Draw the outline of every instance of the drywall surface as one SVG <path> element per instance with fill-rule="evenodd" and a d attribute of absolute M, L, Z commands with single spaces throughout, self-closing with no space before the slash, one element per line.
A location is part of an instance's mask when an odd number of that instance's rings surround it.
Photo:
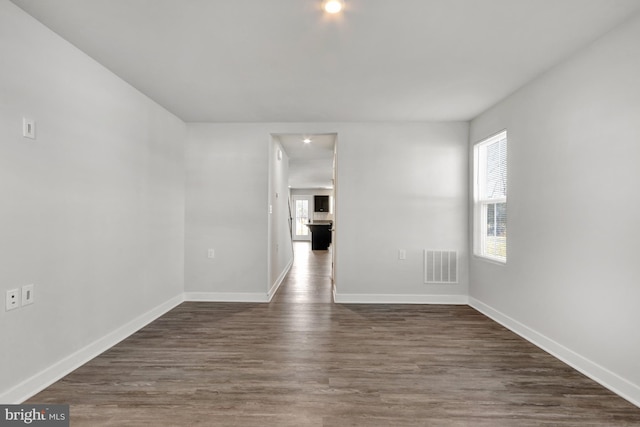
<path fill-rule="evenodd" d="M 0 288 L 3 302 L 6 290 L 34 283 L 35 303 L 12 311 L 0 310 L 0 396 L 26 380 L 153 309 L 183 294 L 184 218 L 184 141 L 186 136 L 184 123 L 160 107 L 9 2 L 2 0 L 0 6 L 0 191 L 3 197 L 0 218 Z M 35 120 L 36 139 L 22 138 L 22 117 Z"/>
<path fill-rule="evenodd" d="M 336 203 L 336 216 L 338 239 L 337 299 L 348 302 L 446 302 L 439 296 L 452 296 L 451 302 L 463 302 L 467 294 L 468 224 L 467 218 L 468 198 L 467 146 L 468 128 L 467 123 L 415 123 L 393 124 L 377 123 L 347 125 L 339 131 Z M 458 284 L 424 284 L 423 253 L 425 249 L 459 251 Z M 406 251 L 406 259 L 399 260 L 399 250 Z"/>
<path fill-rule="evenodd" d="M 487 309 L 543 337 L 571 362 L 636 402 L 640 402 L 640 340 L 638 336 L 640 290 L 638 252 L 640 237 L 640 166 L 640 56 L 637 49 L 640 36 L 640 18 L 636 17 L 548 72 L 473 121 L 471 125 L 471 141 L 476 142 L 502 129 L 508 130 L 508 260 L 506 265 L 499 265 L 472 258 L 470 295 Z"/>
<path fill-rule="evenodd" d="M 270 161 L 269 175 L 270 179 L 268 203 L 270 207 L 268 248 L 269 260 L 269 283 L 268 290 L 270 297 L 275 292 L 289 270 L 293 262 L 292 230 L 293 222 L 289 220 L 293 213 L 292 207 L 290 207 L 288 182 L 289 172 L 289 158 L 284 150 L 278 137 L 274 135 L 271 142 L 269 155 Z"/>
<path fill-rule="evenodd" d="M 270 134 L 263 126 L 239 124 L 188 124 L 186 218 L 185 263 L 185 291 L 209 294 L 209 299 L 225 299 L 266 301 L 268 285 L 268 210 Z M 215 259 L 206 258 L 209 247 L 215 249 Z M 246 299 L 239 294 L 250 295 Z"/>
<path fill-rule="evenodd" d="M 336 231 L 336 258 L 337 298 L 352 302 L 429 302 L 431 296 L 454 296 L 455 302 L 463 302 L 467 295 L 468 189 L 467 153 L 468 127 L 467 123 L 406 123 L 402 124 L 368 123 L 261 123 L 257 124 L 188 124 L 187 172 L 186 253 L 185 287 L 188 293 L 208 293 L 243 300 L 242 294 L 260 298 L 267 286 L 269 201 L 269 147 L 271 135 L 281 133 L 337 133 L 339 141 L 337 146 Z M 423 284 L 423 249 L 455 250 L 459 252 L 459 283 L 442 285 Z M 207 247 L 216 247 L 216 260 L 206 259 Z M 405 260 L 398 260 L 398 249 L 405 249 L 407 256 Z"/>

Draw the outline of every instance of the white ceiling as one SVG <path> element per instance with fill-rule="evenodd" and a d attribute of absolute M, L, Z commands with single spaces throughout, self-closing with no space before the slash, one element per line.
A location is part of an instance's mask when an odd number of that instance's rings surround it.
<path fill-rule="evenodd" d="M 640 0 L 347 0 L 344 14 L 335 18 L 321 12 L 319 0 L 14 0 L 12 1 L 125 80 L 187 122 L 284 122 L 469 120 L 572 53 L 581 48 L 640 10 Z"/>
<path fill-rule="evenodd" d="M 314 189 L 321 188 L 333 188 L 333 166 L 334 148 L 336 140 L 336 134 L 279 134 L 272 137 L 280 142 L 289 159 L 289 187 L 296 188 Z M 308 138 L 312 141 L 307 144 L 303 142 L 304 138 Z"/>
<path fill-rule="evenodd" d="M 345 13 L 337 17 L 322 13 L 318 0 L 11 0 L 20 7 L 151 98 L 187 122 L 330 122 L 369 121 L 448 121 L 469 120 L 582 47 L 607 32 L 640 9 L 640 0 L 346 0 Z M 309 135 L 314 141 L 308 145 L 300 143 L 304 135 L 277 135 L 290 159 L 290 184 L 294 189 L 331 187 L 334 135 Z"/>

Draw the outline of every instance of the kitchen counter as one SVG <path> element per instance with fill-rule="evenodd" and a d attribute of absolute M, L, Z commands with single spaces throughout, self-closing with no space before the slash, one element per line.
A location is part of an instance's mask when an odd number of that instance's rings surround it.
<path fill-rule="evenodd" d="M 327 250 L 331 242 L 331 230 L 333 225 L 333 221 L 314 221 L 314 222 L 306 224 L 309 228 L 311 233 L 311 238 L 312 250 Z"/>

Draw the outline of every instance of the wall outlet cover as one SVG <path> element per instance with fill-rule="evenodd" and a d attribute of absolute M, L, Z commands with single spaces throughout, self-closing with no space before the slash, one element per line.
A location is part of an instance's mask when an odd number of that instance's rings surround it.
<path fill-rule="evenodd" d="M 12 310 L 20 307 L 20 290 L 18 289 L 14 289 L 6 291 L 6 311 Z"/>

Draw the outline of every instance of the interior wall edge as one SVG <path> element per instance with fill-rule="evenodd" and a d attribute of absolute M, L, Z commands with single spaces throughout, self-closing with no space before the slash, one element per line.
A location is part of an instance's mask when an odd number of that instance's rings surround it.
<path fill-rule="evenodd" d="M 0 395 L 0 402 L 11 404 L 20 404 L 109 349 L 184 302 L 184 294 L 181 293 L 130 321 L 86 346 L 71 354 L 11 388 Z"/>
<path fill-rule="evenodd" d="M 277 292 L 282 283 L 287 275 L 291 269 L 293 265 L 294 259 L 292 257 L 287 265 L 280 274 L 276 280 L 272 283 L 270 288 L 268 292 L 268 300 L 270 301 Z"/>
<path fill-rule="evenodd" d="M 467 295 L 450 295 L 428 294 L 415 295 L 405 294 L 379 294 L 341 293 L 338 291 L 334 291 L 334 300 L 336 303 L 353 304 L 419 304 L 450 305 L 468 305 L 468 299 Z"/>
<path fill-rule="evenodd" d="M 554 340 L 549 338 L 530 327 L 495 309 L 489 305 L 469 295 L 469 306 L 503 326 L 544 351 L 568 365 L 634 405 L 640 408 L 640 385 L 634 384 L 611 371 L 568 348 Z"/>
<path fill-rule="evenodd" d="M 184 301 L 191 302 L 227 302 L 250 303 L 265 303 L 269 302 L 269 297 L 267 293 L 241 292 L 185 292 L 184 297 Z"/>

